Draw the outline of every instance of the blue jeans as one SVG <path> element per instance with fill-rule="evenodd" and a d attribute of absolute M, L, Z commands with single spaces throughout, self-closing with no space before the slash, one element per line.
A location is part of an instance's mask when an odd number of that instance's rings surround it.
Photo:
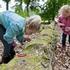
<path fill-rule="evenodd" d="M 13 49 L 12 44 L 8 44 L 3 38 L 4 33 L 5 35 L 6 30 L 0 23 L 0 39 L 4 46 L 4 49 L 3 56 L 7 56 L 5 57 L 11 56 L 11 52 L 14 51 L 14 47 Z"/>
<path fill-rule="evenodd" d="M 66 41 L 67 35 L 63 33 L 62 36 L 62 45 L 65 46 L 66 45 Z M 68 35 L 68 41 L 70 45 L 70 35 Z"/>

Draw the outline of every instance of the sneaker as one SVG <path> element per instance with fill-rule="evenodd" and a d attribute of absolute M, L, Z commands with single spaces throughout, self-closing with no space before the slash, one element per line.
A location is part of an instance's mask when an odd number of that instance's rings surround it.
<path fill-rule="evenodd" d="M 2 63 L 6 64 L 11 60 L 13 59 L 15 55 L 15 51 L 12 51 L 10 56 L 7 56 L 3 55 L 1 60 L 0 63 L 1 65 Z"/>
<path fill-rule="evenodd" d="M 61 48 L 61 52 L 67 51 L 66 50 L 66 46 L 62 46 Z"/>

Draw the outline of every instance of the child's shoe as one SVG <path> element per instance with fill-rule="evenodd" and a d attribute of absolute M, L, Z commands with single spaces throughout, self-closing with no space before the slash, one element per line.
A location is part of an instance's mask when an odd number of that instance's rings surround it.
<path fill-rule="evenodd" d="M 15 55 L 15 51 L 12 51 L 10 54 L 12 55 L 8 56 L 3 55 L 1 60 L 0 63 L 1 65 L 2 63 L 6 64 L 11 60 L 13 59 Z"/>
<path fill-rule="evenodd" d="M 68 46 L 69 48 L 70 46 L 70 42 Z"/>
<path fill-rule="evenodd" d="M 1 65 L 3 63 L 6 64 L 11 60 L 10 56 L 3 56 L 1 61 L 0 62 Z"/>
<path fill-rule="evenodd" d="M 61 53 L 62 52 L 66 51 L 66 45 L 62 45 L 61 49 Z"/>

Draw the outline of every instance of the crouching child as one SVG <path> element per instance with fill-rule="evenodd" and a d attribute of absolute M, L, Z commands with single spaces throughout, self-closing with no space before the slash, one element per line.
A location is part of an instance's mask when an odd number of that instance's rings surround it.
<path fill-rule="evenodd" d="M 30 38 L 27 38 L 30 36 L 24 36 L 27 35 L 32 35 L 30 34 L 35 33 L 40 29 L 41 17 L 39 15 L 35 15 L 31 16 L 30 17 L 26 19 L 13 12 L 9 11 L 5 11 L 5 12 L 0 13 L 0 39 L 4 46 L 4 52 L 3 50 L 2 61 L 1 59 L 0 64 L 4 63 L 8 63 L 10 60 L 14 58 L 15 54 L 14 48 L 16 43 L 15 44 L 14 38 L 15 36 L 17 40 L 18 40 L 22 45 L 23 41 L 27 41 L 25 40 L 30 41 Z"/>

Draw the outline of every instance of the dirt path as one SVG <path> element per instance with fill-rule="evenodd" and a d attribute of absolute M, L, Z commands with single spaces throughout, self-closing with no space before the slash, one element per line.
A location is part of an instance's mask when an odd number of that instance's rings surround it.
<path fill-rule="evenodd" d="M 61 51 L 63 50 L 61 50 L 61 45 L 57 45 L 57 49 L 55 51 L 55 59 L 54 70 L 70 70 L 70 46 L 66 46 L 66 50 Z"/>
<path fill-rule="evenodd" d="M 54 57 L 55 55 L 54 64 L 54 70 L 70 70 L 70 46 L 67 42 L 66 45 L 66 49 L 62 51 L 61 49 L 62 47 L 62 43 L 61 45 L 59 41 L 57 45 L 56 44 L 56 49 L 54 53 L 55 53 Z M 61 35 L 62 31 L 61 30 L 61 29 L 57 27 L 57 29 L 60 34 L 59 35 Z M 61 40 L 61 36 L 60 36 L 59 36 L 59 40 Z"/>

